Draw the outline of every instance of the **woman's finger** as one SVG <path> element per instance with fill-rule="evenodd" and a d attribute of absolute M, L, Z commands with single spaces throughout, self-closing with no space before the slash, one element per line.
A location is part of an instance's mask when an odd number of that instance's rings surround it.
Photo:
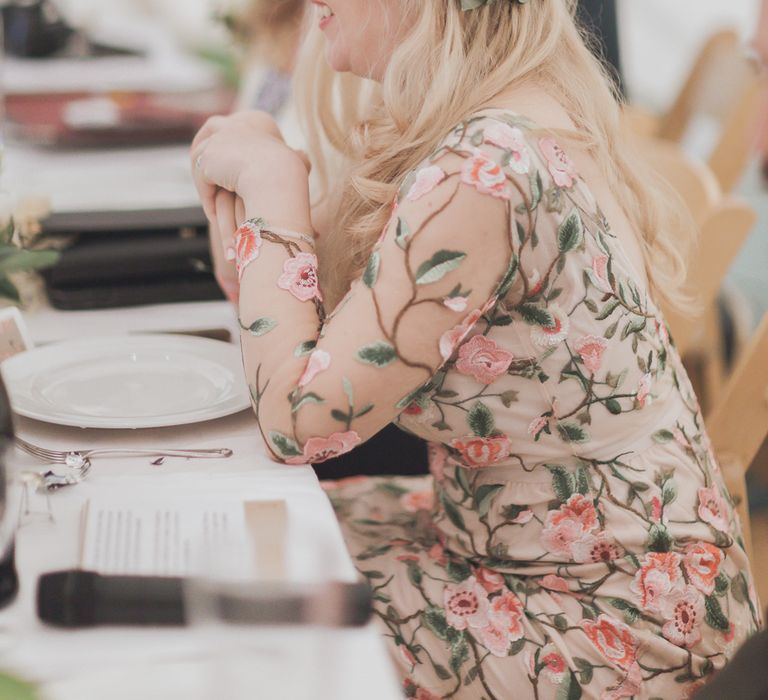
<path fill-rule="evenodd" d="M 223 248 L 226 259 L 230 261 L 234 260 L 234 237 L 238 226 L 235 207 L 236 196 L 225 190 L 220 189 L 216 195 L 215 199 L 216 219 Z"/>
<path fill-rule="evenodd" d="M 238 226 L 245 221 L 246 215 L 245 206 L 243 201 L 241 197 L 236 196 L 235 201 L 235 208 L 236 218 Z"/>
<path fill-rule="evenodd" d="M 213 116 L 208 119 L 198 131 L 193 140 L 190 147 L 190 151 L 194 151 L 201 141 L 205 140 L 218 130 L 223 127 L 227 120 L 227 118 L 223 116 Z"/>
<path fill-rule="evenodd" d="M 192 173 L 193 181 L 205 213 L 210 222 L 215 216 L 215 196 L 218 188 L 207 181 L 205 177 L 204 158 L 205 149 L 209 141 L 210 136 L 197 145 L 191 152 L 192 162 Z"/>

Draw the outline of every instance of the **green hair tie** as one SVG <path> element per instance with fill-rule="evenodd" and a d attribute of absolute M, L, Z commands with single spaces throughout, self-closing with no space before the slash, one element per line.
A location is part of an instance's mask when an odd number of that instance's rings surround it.
<path fill-rule="evenodd" d="M 483 6 L 490 5 L 496 2 L 496 0 L 461 0 L 461 8 L 463 11 L 472 10 Z M 527 4 L 529 0 L 512 0 L 520 4 Z"/>

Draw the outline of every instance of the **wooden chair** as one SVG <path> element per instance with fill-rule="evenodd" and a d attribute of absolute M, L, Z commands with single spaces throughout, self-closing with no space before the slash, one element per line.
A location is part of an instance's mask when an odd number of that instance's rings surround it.
<path fill-rule="evenodd" d="M 732 31 L 723 31 L 715 34 L 706 42 L 672 107 L 664 115 L 654 115 L 633 107 L 625 109 L 625 118 L 630 127 L 637 133 L 679 143 L 695 128 L 705 123 L 713 127 L 716 133 L 710 152 L 704 155 L 723 192 L 730 192 L 738 182 L 751 155 L 764 94 L 768 85 L 767 79 L 748 58 L 742 48 L 738 34 Z"/>
<path fill-rule="evenodd" d="M 699 236 L 690 262 L 687 286 L 693 292 L 701 310 L 701 314 L 681 314 L 672 310 L 664 311 L 680 354 L 684 356 L 695 349 L 699 341 L 705 334 L 703 317 L 715 307 L 716 298 L 728 270 L 746 240 L 756 221 L 756 213 L 747 203 L 735 197 L 727 196 L 713 206 L 700 224 Z"/>
<path fill-rule="evenodd" d="M 723 471 L 726 484 L 735 502 L 742 524 L 748 556 L 752 557 L 752 543 L 745 477 L 768 434 L 768 314 L 766 314 L 742 355 L 726 386 L 722 396 L 706 419 L 708 431 Z M 766 470 L 766 465 L 760 465 L 760 470 Z"/>
<path fill-rule="evenodd" d="M 718 181 L 708 166 L 685 153 L 679 144 L 652 137 L 645 137 L 637 141 L 637 149 L 647 160 L 656 173 L 663 177 L 682 199 L 694 220 L 698 225 L 702 224 L 722 199 L 722 193 Z"/>

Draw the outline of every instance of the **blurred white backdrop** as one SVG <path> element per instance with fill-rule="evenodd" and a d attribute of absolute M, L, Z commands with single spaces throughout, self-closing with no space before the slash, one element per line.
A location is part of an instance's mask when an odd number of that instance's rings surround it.
<path fill-rule="evenodd" d="M 746 44 L 751 39 L 755 29 L 760 0 L 626 0 L 618 0 L 621 46 L 628 89 L 631 98 L 644 106 L 659 109 L 671 103 L 704 41 L 717 29 L 730 28 L 738 30 Z"/>

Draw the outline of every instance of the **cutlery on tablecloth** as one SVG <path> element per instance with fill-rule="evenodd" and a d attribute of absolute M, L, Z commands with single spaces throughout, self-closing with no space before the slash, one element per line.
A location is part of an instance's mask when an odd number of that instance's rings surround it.
<path fill-rule="evenodd" d="M 54 450 L 38 446 L 16 437 L 15 442 L 18 447 L 29 454 L 49 463 L 64 464 L 69 467 L 76 468 L 82 468 L 94 456 L 120 455 L 129 456 L 174 457 L 193 459 L 229 458 L 233 454 L 232 450 L 227 448 L 201 449 L 177 449 L 155 448 L 144 449 L 124 448 L 98 448 L 82 450 Z"/>

